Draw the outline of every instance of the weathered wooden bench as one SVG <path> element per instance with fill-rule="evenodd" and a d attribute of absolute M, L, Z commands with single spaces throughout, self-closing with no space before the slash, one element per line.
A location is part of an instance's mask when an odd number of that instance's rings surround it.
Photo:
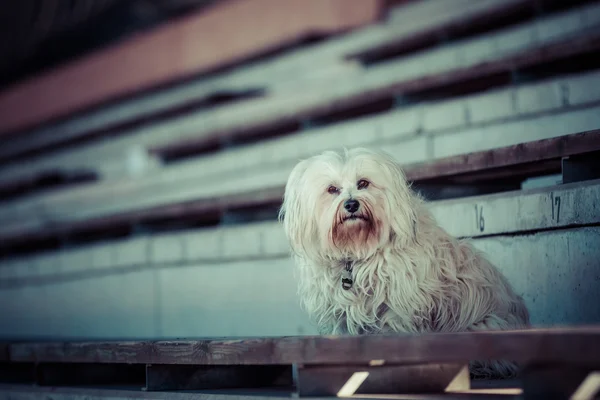
<path fill-rule="evenodd" d="M 600 387 L 596 372 L 600 366 L 600 327 L 577 327 L 560 329 L 536 329 L 520 331 L 353 337 L 301 337 L 195 340 L 83 342 L 6 343 L 0 357 L 2 371 L 0 393 L 28 393 L 29 398 L 49 396 L 62 399 L 88 395 L 103 396 L 100 388 L 90 392 L 86 389 L 57 390 L 53 387 L 104 387 L 109 390 L 111 384 L 129 387 L 136 391 L 132 396 L 153 398 L 151 391 L 175 392 L 180 390 L 259 389 L 267 392 L 280 388 L 279 396 L 288 397 L 290 392 L 302 396 L 337 397 L 400 395 L 419 394 L 419 398 L 458 398 L 593 399 Z M 504 382 L 471 382 L 466 366 L 470 361 L 487 359 L 515 360 L 521 367 L 520 380 L 509 382 L 516 387 L 508 388 Z M 34 383 L 38 388 L 19 386 Z M 254 395 L 261 397 L 261 391 L 254 391 Z"/>

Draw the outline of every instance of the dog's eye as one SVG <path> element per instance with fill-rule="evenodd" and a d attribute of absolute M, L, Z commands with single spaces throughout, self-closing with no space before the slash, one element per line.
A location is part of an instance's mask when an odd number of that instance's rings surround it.
<path fill-rule="evenodd" d="M 330 185 L 327 190 L 328 193 L 333 194 L 337 194 L 339 191 L 340 190 L 336 187 L 332 185 Z"/>
<path fill-rule="evenodd" d="M 362 189 L 366 189 L 369 185 L 370 183 L 366 180 L 362 179 L 357 182 L 357 189 L 362 190 Z"/>

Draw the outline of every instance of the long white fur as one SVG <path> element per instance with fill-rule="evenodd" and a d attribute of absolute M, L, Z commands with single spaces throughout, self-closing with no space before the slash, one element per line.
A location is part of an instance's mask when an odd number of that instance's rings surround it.
<path fill-rule="evenodd" d="M 423 202 L 410 188 L 398 163 L 389 154 L 363 149 L 354 149 L 341 152 L 329 151 L 300 162 L 289 175 L 280 217 L 291 246 L 297 270 L 301 303 L 323 334 L 373 334 L 398 332 L 413 333 L 519 329 L 529 326 L 529 314 L 521 297 L 516 294 L 501 273 L 479 252 L 466 241 L 455 239 L 439 226 L 428 211 Z M 514 363 L 507 361 L 473 361 L 470 372 L 476 376 L 511 376 L 518 370 Z M 343 221 L 348 214 L 342 206 L 351 197 L 361 203 L 360 211 L 368 220 Z M 345 291 L 341 284 L 342 270 L 348 261 L 353 265 L 353 287 Z M 361 190 L 356 187 L 360 179 L 368 180 L 369 186 Z M 339 188 L 339 193 L 328 193 L 329 186 Z"/>

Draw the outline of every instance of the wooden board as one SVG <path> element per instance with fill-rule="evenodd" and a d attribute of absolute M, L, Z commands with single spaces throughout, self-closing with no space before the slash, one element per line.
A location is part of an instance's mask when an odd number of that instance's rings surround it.
<path fill-rule="evenodd" d="M 330 396 L 347 397 L 353 395 L 359 396 L 366 394 L 384 394 L 391 395 L 401 393 L 443 393 L 448 386 L 463 369 L 469 367 L 459 364 L 427 364 L 423 365 L 362 366 L 358 365 L 328 366 L 298 366 L 296 384 L 299 396 Z M 355 383 L 352 387 L 348 387 L 348 382 L 360 375 L 365 377 L 364 381 Z M 468 373 L 461 383 L 461 389 L 466 390 L 470 388 Z"/>
<path fill-rule="evenodd" d="M 492 172 L 497 179 L 510 176 L 516 166 L 522 166 L 535 170 L 535 166 L 550 160 L 554 161 L 558 167 L 562 157 L 581 154 L 600 150 L 600 129 L 576 134 L 518 144 L 490 150 L 443 158 L 435 161 L 412 164 L 405 167 L 406 175 L 413 181 L 422 181 L 440 179 L 452 177 L 463 182 L 476 181 L 480 174 L 490 175 Z"/>
<path fill-rule="evenodd" d="M 235 388 L 263 388 L 277 386 L 292 387 L 292 367 L 279 365 L 259 366 L 255 365 L 249 366 L 230 365 L 224 366 L 167 365 L 163 364 L 154 364 L 146 366 L 146 389 L 155 391 L 176 390 L 228 389 Z"/>
<path fill-rule="evenodd" d="M 98 400 L 102 399 L 129 400 L 149 399 L 156 400 L 167 398 L 175 400 L 289 400 L 292 395 L 291 391 L 248 390 L 238 391 L 184 392 L 154 392 L 142 391 L 137 388 L 130 388 L 129 390 L 88 388 L 37 387 L 13 385 L 0 385 L 0 398 L 7 395 L 10 400 L 46 400 L 50 397 L 57 400 Z M 449 393 L 446 394 L 404 395 L 400 394 L 393 396 L 393 399 L 404 400 L 513 400 L 521 399 L 521 396 L 513 395 L 476 394 L 468 395 L 457 393 Z M 311 397 L 312 400 L 332 400 L 328 397 Z"/>
<path fill-rule="evenodd" d="M 0 362 L 4 362 L 9 361 L 10 357 L 9 356 L 9 347 L 7 343 L 0 343 Z"/>
<path fill-rule="evenodd" d="M 375 21 L 379 16 L 381 3 L 377 0 L 290 0 L 284 4 L 277 0 L 243 0 L 230 2 L 221 2 L 205 10 L 130 39 L 65 66 L 17 85 L 0 95 L 0 130 L 3 134 L 37 124 L 123 96 L 181 79 L 225 65 L 294 41 L 314 33 L 324 34 L 341 31 Z M 205 40 L 205 38 L 220 38 L 217 40 Z M 268 15 L 268 23 L 263 19 Z"/>
<path fill-rule="evenodd" d="M 245 365 L 304 364 L 367 364 L 373 360 L 382 360 L 394 364 L 434 363 L 461 363 L 476 359 L 508 359 L 526 363 L 552 363 L 595 364 L 600 358 L 600 327 L 582 327 L 580 328 L 540 329 L 516 331 L 383 336 L 337 337 L 302 337 L 262 338 L 231 340 L 212 340 L 136 342 L 42 343 L 16 343 L 10 345 L 10 356 L 12 362 L 45 362 L 122 363 L 222 365 L 233 364 Z"/>

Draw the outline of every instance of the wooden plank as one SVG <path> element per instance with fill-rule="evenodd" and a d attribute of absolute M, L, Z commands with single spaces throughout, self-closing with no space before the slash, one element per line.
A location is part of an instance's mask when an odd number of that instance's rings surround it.
<path fill-rule="evenodd" d="M 566 365 L 557 365 L 550 366 L 535 366 L 525 369 L 523 376 L 523 400 L 536 399 L 546 399 L 550 400 L 569 399 L 580 400 L 572 396 L 592 370 L 589 368 L 570 368 Z M 592 400 L 597 397 L 593 395 L 586 400 Z"/>
<path fill-rule="evenodd" d="M 146 367 L 146 389 L 152 391 L 183 390 L 223 389 L 246 388 L 264 388 L 276 386 L 292 387 L 292 366 L 271 365 L 267 366 L 239 366 L 235 365 L 219 366 L 175 365 L 153 364 Z"/>
<path fill-rule="evenodd" d="M 36 384 L 44 386 L 90 386 L 111 385 L 120 386 L 137 385 L 143 387 L 145 380 L 145 366 L 137 364 L 94 364 L 88 363 L 82 364 L 63 363 L 59 364 L 38 364 L 36 367 Z"/>
<path fill-rule="evenodd" d="M 181 199 L 177 189 L 164 190 L 151 186 L 152 192 L 164 194 L 164 205 L 146 207 L 134 198 L 130 201 L 129 209 L 125 208 L 127 192 L 109 184 L 99 185 L 91 190 L 84 188 L 67 191 L 43 201 L 41 197 L 29 203 L 20 201 L 7 204 L 0 214 L 3 226 L 0 230 L 0 239 L 7 244 L 48 237 L 62 236 L 88 230 L 100 230 L 115 226 L 165 218 L 173 219 L 218 213 L 222 210 L 269 204 L 279 204 L 283 195 L 283 184 L 287 176 L 287 170 L 283 169 L 261 176 L 259 188 L 245 186 L 256 183 L 254 179 L 251 183 L 244 177 L 232 178 L 222 183 L 214 184 L 208 189 L 199 186 L 194 189 L 185 189 L 187 198 Z M 545 189 L 472 198 L 447 202 L 432 203 L 432 211 L 442 224 L 450 227 L 453 234 L 460 236 L 477 236 L 486 234 L 538 229 L 582 223 L 594 223 L 598 217 L 594 212 L 595 208 L 583 206 L 598 189 L 593 181 L 590 185 L 565 185 L 558 187 L 554 196 Z M 472 174 L 474 183 L 485 171 L 494 171 L 497 179 L 510 176 L 523 165 L 554 161 L 558 166 L 562 157 L 596 151 L 600 148 L 599 131 L 592 131 L 455 157 L 405 167 L 408 179 L 416 183 L 430 179 L 439 171 L 445 178 L 452 179 L 452 174 L 464 180 Z M 533 218 L 523 214 L 516 214 L 510 210 L 539 210 L 530 215 L 536 216 L 550 212 L 549 195 L 562 199 L 561 214 L 558 218 Z M 485 229 L 481 230 L 478 222 L 466 223 L 478 217 L 473 212 L 475 206 L 484 210 Z M 134 184 L 123 188 L 143 197 L 144 185 Z M 116 208 L 106 194 L 116 198 L 119 203 Z M 37 216 L 41 204 L 45 204 L 43 216 Z M 205 192 L 203 196 L 195 196 L 192 191 Z M 188 186 L 189 177 L 182 180 L 183 186 Z M 95 209 L 94 204 L 100 204 L 104 209 Z M 546 169 L 555 165 L 543 164 Z M 175 177 L 168 185 L 176 183 Z M 143 200 L 148 204 L 150 197 Z M 213 192 L 206 195 L 206 189 Z"/>
<path fill-rule="evenodd" d="M 501 148 L 455 156 L 447 157 L 431 162 L 416 163 L 405 167 L 406 175 L 413 181 L 423 181 L 450 177 L 464 181 L 475 180 L 480 173 L 488 173 L 492 170 L 497 173 L 496 178 L 509 176 L 514 171 L 512 167 L 537 163 L 551 160 L 557 162 L 559 167 L 561 158 L 600 150 L 600 130 L 585 132 L 518 144 Z M 463 176 L 467 179 L 459 179 Z"/>
<path fill-rule="evenodd" d="M 375 21 L 380 13 L 380 2 L 376 0 L 334 0 L 325 2 L 317 0 L 291 0 L 284 4 L 277 0 L 244 0 L 231 2 L 221 2 L 197 13 L 93 54 L 66 66 L 19 84 L 0 95 L 0 130 L 3 134 L 37 124 L 117 98 L 213 69 L 277 47 L 314 33 L 324 34 L 338 32 Z M 217 37 L 222 39 L 198 42 L 198 38 Z M 267 23 L 259 16 L 264 15 L 264 10 L 269 10 Z M 85 83 L 85 91 L 73 82 Z"/>
<path fill-rule="evenodd" d="M 35 365 L 31 363 L 10 363 L 3 360 L 0 364 L 0 385 L 8 383 L 15 384 L 34 384 L 36 380 Z"/>
<path fill-rule="evenodd" d="M 372 366 L 360 365 L 316 366 L 298 366 L 296 385 L 299 396 L 329 396 L 348 397 L 354 395 L 366 394 L 370 395 L 408 393 L 444 393 L 446 389 L 463 368 L 469 368 L 460 364 L 431 364 L 427 365 L 407 365 L 403 366 L 393 365 Z M 467 391 L 470 387 L 468 371 L 466 377 L 460 384 L 460 389 Z"/>
<path fill-rule="evenodd" d="M 15 400 L 46 400 L 50 398 L 58 400 L 133 400 L 145 399 L 160 400 L 167 398 L 177 400 L 278 400 L 289 399 L 291 394 L 289 391 L 254 391 L 250 390 L 242 391 L 212 391 L 207 393 L 197 392 L 160 392 L 144 391 L 139 387 L 85 387 L 81 388 L 69 387 L 39 387 L 27 385 L 0 385 L 0 398 Z"/>
<path fill-rule="evenodd" d="M 319 90 L 296 93 L 292 98 L 285 93 L 230 106 L 217 111 L 194 113 L 126 132 L 120 131 L 110 142 L 94 143 L 40 158 L 33 163 L 16 163 L 0 172 L 1 176 L 24 174 L 49 168 L 95 168 L 100 170 L 108 166 L 125 168 L 129 151 L 137 147 L 152 149 L 161 154 L 202 146 L 225 138 L 251 136 L 263 130 L 296 122 L 300 119 L 318 117 L 392 96 L 420 91 L 480 77 L 565 58 L 598 49 L 600 45 L 599 37 L 589 32 L 585 25 L 573 32 L 562 31 L 548 41 L 531 41 L 511 51 L 495 51 L 481 58 L 459 62 L 465 52 L 470 54 L 468 46 L 479 45 L 493 48 L 499 42 L 508 40 L 513 32 L 526 29 L 534 39 L 537 28 L 550 29 L 555 21 L 542 19 L 535 24 L 529 24 L 467 42 L 462 42 L 376 65 L 368 69 L 354 79 L 331 80 L 329 84 L 320 85 Z M 566 16 L 581 19 L 586 11 L 593 12 L 598 5 L 592 5 L 570 11 Z M 437 69 L 431 71 L 431 65 L 435 65 Z M 122 176 L 122 171 L 116 175 Z"/>
<path fill-rule="evenodd" d="M 448 0 L 447 2 L 415 1 L 392 9 L 393 16 L 387 23 L 377 25 L 382 34 L 370 35 L 374 28 L 360 30 L 309 48 L 286 53 L 281 56 L 221 74 L 217 77 L 189 82 L 178 87 L 163 90 L 106 107 L 51 126 L 42 128 L 23 136 L 18 136 L 0 146 L 0 160 L 9 157 L 38 148 L 86 136 L 100 129 L 114 129 L 120 125 L 144 118 L 154 114 L 188 106 L 212 93 L 238 91 L 277 85 L 278 81 L 273 78 L 285 74 L 286 79 L 303 66 L 319 63 L 321 65 L 329 59 L 343 60 L 351 54 L 366 53 L 370 48 L 379 49 L 387 45 L 400 46 L 408 46 L 412 43 L 425 40 L 429 37 L 459 27 L 469 26 L 479 20 L 489 21 L 505 14 L 533 6 L 533 0 L 488 0 L 476 2 L 465 0 Z M 259 68 L 262 74 L 255 73 Z"/>
<path fill-rule="evenodd" d="M 0 396 L 7 396 L 11 400 L 46 400 L 50 397 L 56 400 L 93 400 L 110 399 L 115 400 L 164 399 L 167 394 L 169 399 L 178 400 L 288 400 L 293 396 L 289 391 L 268 391 L 262 390 L 246 391 L 236 391 L 186 392 L 155 392 L 141 391 L 137 388 L 121 390 L 110 388 L 73 388 L 51 387 L 39 387 L 12 385 L 0 385 Z M 411 395 L 404 395 L 400 394 L 393 396 L 394 399 L 403 400 L 518 400 L 520 396 L 484 394 L 478 394 L 468 395 L 451 393 L 453 394 Z M 331 400 L 331 397 L 313 397 L 314 400 Z"/>
<path fill-rule="evenodd" d="M 600 371 L 594 371 L 589 374 L 582 383 L 573 394 L 572 398 L 576 399 L 580 399 L 591 400 L 595 395 L 597 398 L 600 393 Z"/>
<path fill-rule="evenodd" d="M 0 343 L 0 363 L 11 360 L 10 359 L 9 354 L 9 347 L 7 343 Z"/>
<path fill-rule="evenodd" d="M 466 333 L 448 333 L 415 335 L 338 337 L 294 337 L 223 340 L 122 342 L 18 343 L 10 344 L 11 360 L 15 362 L 147 363 L 152 364 L 241 365 L 315 364 L 369 363 L 373 360 L 384 360 L 388 363 L 403 364 L 428 363 L 463 363 L 478 359 L 509 359 L 526 364 L 565 363 L 577 365 L 595 365 L 600 357 L 600 327 L 583 327 Z"/>

